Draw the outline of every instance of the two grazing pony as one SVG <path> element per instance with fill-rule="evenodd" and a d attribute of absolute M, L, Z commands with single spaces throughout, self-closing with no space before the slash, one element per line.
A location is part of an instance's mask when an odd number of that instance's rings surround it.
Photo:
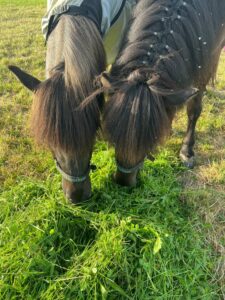
<path fill-rule="evenodd" d="M 62 184 L 65 195 L 74 202 L 89 198 L 91 193 L 91 185 L 89 173 L 91 168 L 90 163 L 97 130 L 100 126 L 100 113 L 103 107 L 104 95 L 99 95 L 88 105 L 84 109 L 79 108 L 84 99 L 94 92 L 98 86 L 98 82 L 94 79 L 106 69 L 106 55 L 103 42 L 106 41 L 107 57 L 115 55 L 112 50 L 117 47 L 122 32 L 126 30 L 126 20 L 131 15 L 135 0 L 52 0 L 48 12 L 42 21 L 44 35 L 47 39 L 46 73 L 48 79 L 42 82 L 12 65 L 10 68 L 27 88 L 34 91 L 34 97 L 31 120 L 31 129 L 35 138 L 39 143 L 44 144 L 51 150 L 57 167 L 63 178 Z M 113 45 L 108 44 L 111 38 L 116 39 Z M 63 2 L 63 6 L 59 5 Z"/>
<path fill-rule="evenodd" d="M 225 41 L 225 1 L 217 0 L 191 0 L 187 1 L 171 0 L 140 0 L 136 6 L 127 33 L 122 42 L 119 54 L 109 74 L 102 73 L 101 82 L 103 86 L 99 89 L 93 84 L 106 67 L 104 47 L 98 29 L 92 21 L 82 16 L 62 16 L 48 40 L 47 66 L 52 59 L 49 77 L 46 81 L 42 82 L 15 67 L 10 68 L 26 86 L 36 92 L 32 112 L 32 129 L 37 140 L 48 145 L 56 159 L 58 168 L 63 176 L 63 189 L 68 198 L 78 201 L 88 198 L 91 192 L 91 185 L 89 176 L 90 162 L 96 132 L 100 125 L 100 113 L 103 104 L 102 91 L 108 91 L 109 98 L 103 110 L 103 129 L 109 142 L 115 146 L 117 169 L 115 180 L 122 185 L 135 186 L 137 174 L 144 159 L 170 132 L 171 124 L 177 108 L 187 102 L 188 127 L 180 153 L 181 158 L 187 166 L 192 167 L 194 155 L 193 149 L 196 123 L 201 113 L 203 93 L 209 80 L 214 76 L 222 47 Z M 64 54 L 63 61 L 52 54 L 59 45 Z M 93 100 L 81 105 L 89 95 L 94 96 Z"/>

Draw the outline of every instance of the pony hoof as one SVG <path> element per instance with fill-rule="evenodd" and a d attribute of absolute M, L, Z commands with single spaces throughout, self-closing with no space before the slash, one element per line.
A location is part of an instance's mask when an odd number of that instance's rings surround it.
<path fill-rule="evenodd" d="M 188 157 L 185 155 L 181 153 L 180 154 L 180 158 L 183 163 L 184 166 L 190 169 L 193 169 L 195 165 L 195 160 L 194 156 L 190 157 Z"/>

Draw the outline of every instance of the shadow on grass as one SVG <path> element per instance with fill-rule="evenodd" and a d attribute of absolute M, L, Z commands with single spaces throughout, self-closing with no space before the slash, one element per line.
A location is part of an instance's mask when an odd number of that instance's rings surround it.
<path fill-rule="evenodd" d="M 38 297 L 40 289 L 44 290 L 48 288 L 51 281 L 53 281 L 62 276 L 73 266 L 74 259 L 78 256 L 82 255 L 83 251 L 92 246 L 96 238 L 97 230 L 91 226 L 90 222 L 80 217 L 75 217 L 73 213 L 68 211 L 63 211 L 61 206 L 60 211 L 55 211 L 48 216 L 45 217 L 50 220 L 40 239 L 32 246 L 33 258 L 26 273 L 29 274 L 23 284 L 28 291 L 37 291 L 36 297 Z M 34 297 L 36 295 L 32 293 Z"/>

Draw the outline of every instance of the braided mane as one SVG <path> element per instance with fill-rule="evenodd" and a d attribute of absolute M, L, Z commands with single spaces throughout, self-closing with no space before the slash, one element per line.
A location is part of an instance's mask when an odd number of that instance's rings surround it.
<path fill-rule="evenodd" d="M 115 145 L 117 159 L 125 166 L 132 166 L 142 159 L 150 151 L 165 137 L 170 128 L 170 116 L 171 104 L 168 99 L 174 92 L 184 90 L 192 86 L 202 89 L 215 74 L 220 52 L 224 42 L 225 25 L 225 1 L 217 0 L 140 0 L 135 8 L 129 31 L 123 42 L 120 52 L 111 70 L 112 88 L 115 92 L 107 103 L 103 119 L 105 131 L 109 141 Z M 152 77 L 156 79 L 149 81 Z"/>
<path fill-rule="evenodd" d="M 152 72 L 156 72 L 161 75 L 161 80 L 164 85 L 167 81 L 168 88 L 172 84 L 177 88 L 185 88 L 193 82 L 197 80 L 199 84 L 206 84 L 215 71 L 212 61 L 216 59 L 221 49 L 223 40 L 222 35 L 225 29 L 225 2 L 218 0 L 191 0 L 187 1 L 179 0 L 144 0 L 139 2 L 135 10 L 131 27 L 120 53 L 115 63 L 112 68 L 111 74 L 118 76 L 118 73 L 126 77 L 134 70 L 149 67 Z M 206 70 L 207 75 L 204 75 Z"/>

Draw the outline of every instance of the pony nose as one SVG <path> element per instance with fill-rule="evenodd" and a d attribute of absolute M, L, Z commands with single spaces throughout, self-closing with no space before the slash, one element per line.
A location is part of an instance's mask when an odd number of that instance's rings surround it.
<path fill-rule="evenodd" d="M 66 193 L 66 197 L 73 203 L 78 203 L 83 201 L 84 200 L 85 200 L 83 196 L 83 190 L 79 189 L 81 190 L 74 191 L 76 192 L 67 191 Z"/>
<path fill-rule="evenodd" d="M 68 190 L 67 190 L 65 194 L 67 198 L 68 199 L 72 202 L 72 203 L 77 204 L 89 199 L 91 196 L 91 192 L 87 192 L 83 189 L 78 189 L 74 191 Z"/>
<path fill-rule="evenodd" d="M 63 190 L 65 195 L 67 199 L 69 199 L 72 203 L 77 204 L 90 198 L 91 196 L 91 188 L 90 181 L 82 183 L 76 184 L 71 183 L 64 180 L 63 181 L 62 186 L 63 184 Z"/>

